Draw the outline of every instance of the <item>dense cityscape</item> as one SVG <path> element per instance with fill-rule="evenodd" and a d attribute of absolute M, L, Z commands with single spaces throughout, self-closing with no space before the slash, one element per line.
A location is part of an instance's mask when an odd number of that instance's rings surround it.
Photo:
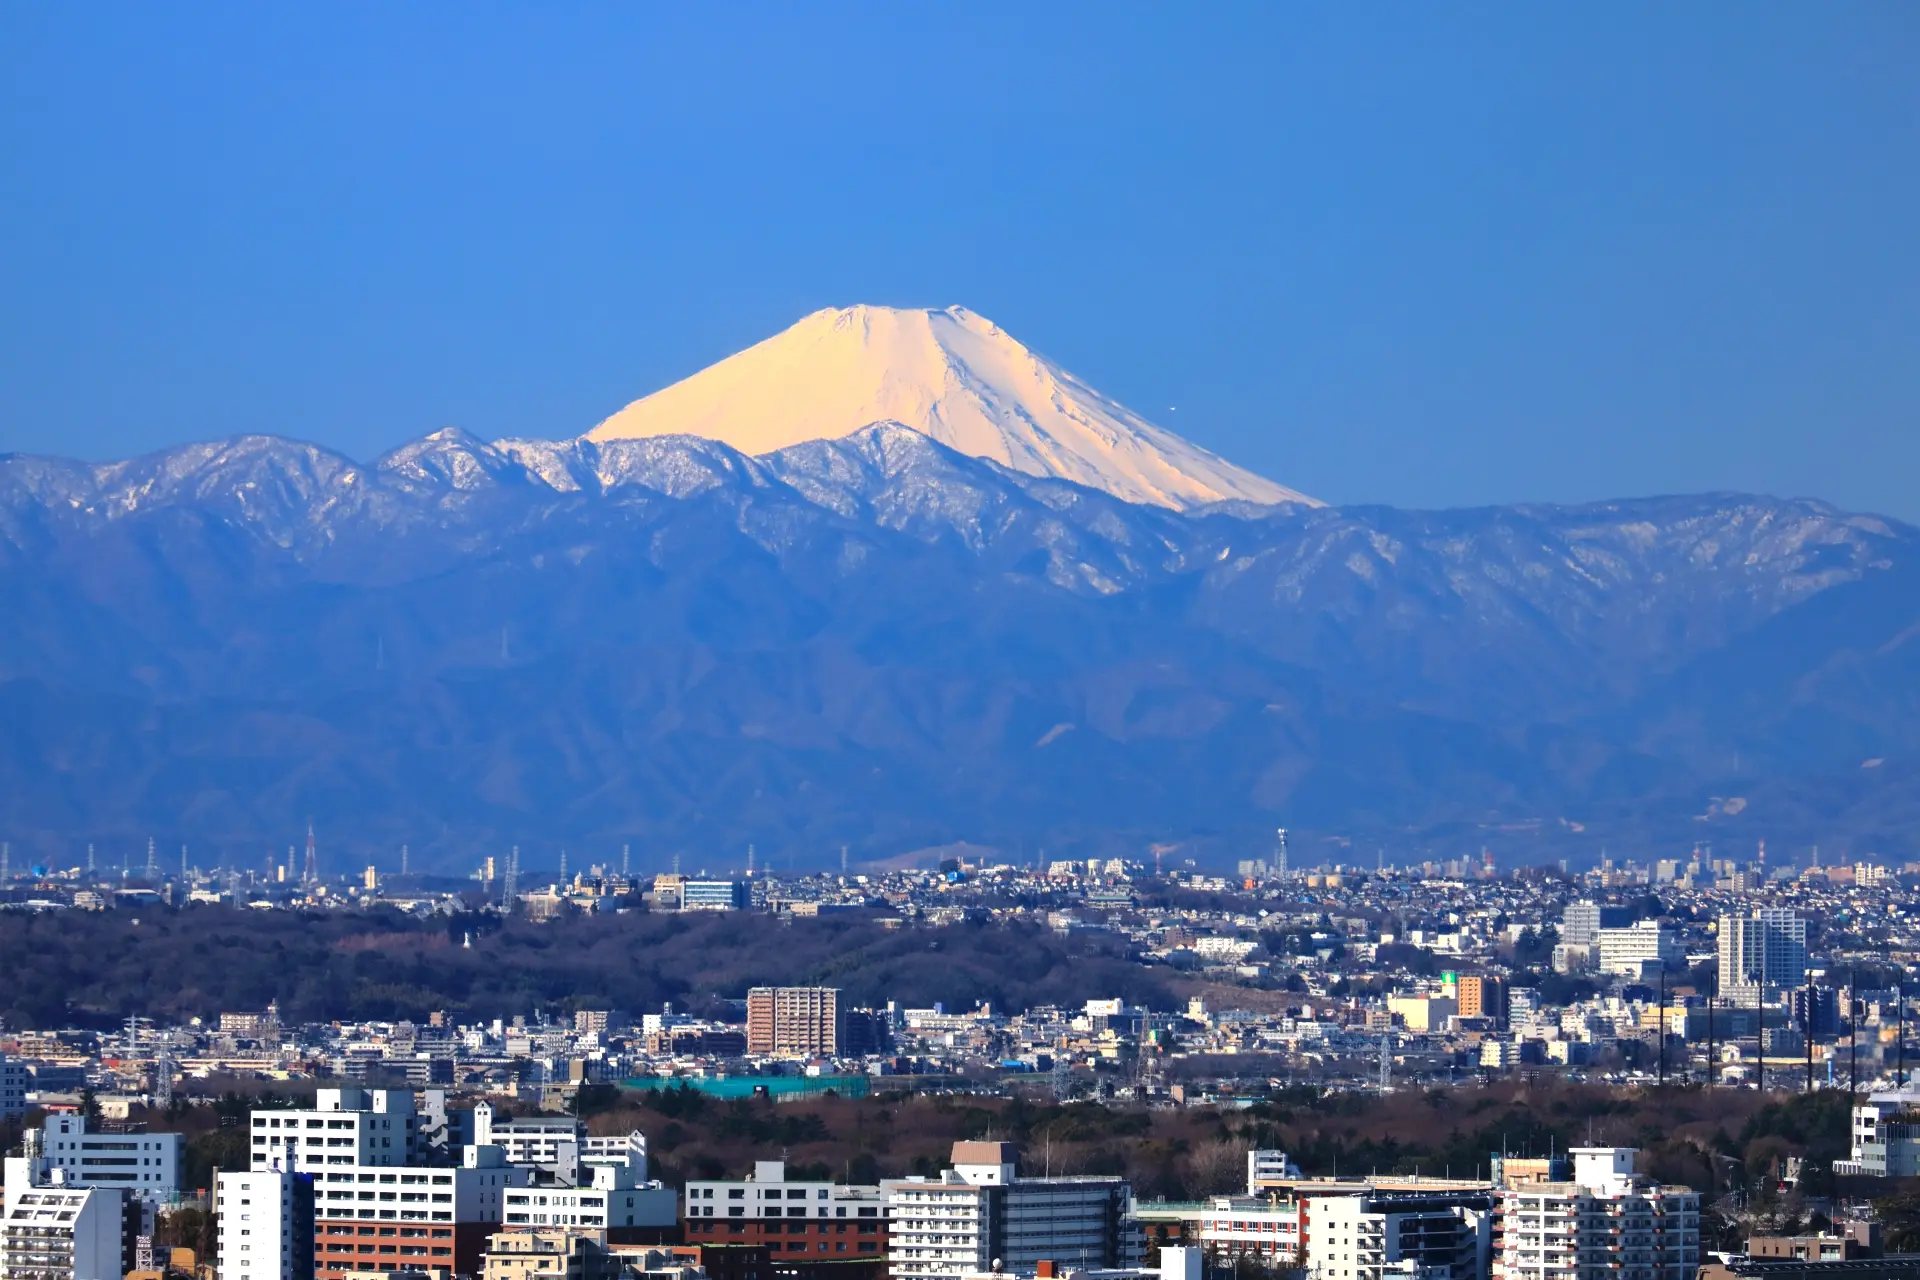
<path fill-rule="evenodd" d="M 12 1123 L 3 1247 L 10 1258 L 53 1229 L 66 1249 L 120 1250 L 151 1272 L 213 1267 L 237 1277 L 574 1273 L 951 1279 L 978 1275 L 1292 1273 L 1332 1280 L 1464 1280 L 1606 1274 L 1679 1280 L 1705 1265 L 1761 1277 L 1787 1257 L 1920 1268 L 1888 1248 L 1893 1181 L 1920 1171 L 1920 1094 L 1907 1091 L 1906 985 L 1917 948 L 1909 904 L 1915 868 L 1712 857 L 1498 873 L 1490 863 L 1293 867 L 1282 832 L 1273 854 L 1226 875 L 1119 860 L 1014 865 L 955 857 L 927 869 L 790 874 L 631 874 L 631 857 L 545 877 L 522 870 L 517 850 L 458 881 L 397 871 L 323 877 L 315 845 L 258 870 L 140 867 L 7 868 L 5 906 L 15 921 L 176 920 L 189 936 L 219 934 L 225 921 L 449 922 L 442 944 L 484 952 L 506 926 L 558 939 L 599 923 L 758 921 L 793 938 L 855 920 L 888 936 L 991 946 L 995 933 L 1097 943 L 1153 984 L 1136 1000 L 1103 988 L 1031 1008 L 854 997 L 815 973 L 773 970 L 743 989 L 703 992 L 691 1007 L 615 1008 L 560 1001 L 486 1018 L 429 1006 L 402 1017 L 300 1020 L 277 1003 L 168 1020 L 136 1013 L 107 1025 L 9 1025 L 0 1041 L 0 1112 Z M 1353 1115 L 1423 1098 L 1444 1109 L 1508 1106 L 1500 1140 L 1442 1169 L 1390 1133 L 1365 1134 L 1369 1172 L 1311 1165 L 1315 1149 L 1260 1146 L 1262 1118 L 1368 1100 Z M 824 1115 L 959 1104 L 971 1109 L 944 1163 L 867 1151 L 787 1166 L 791 1148 L 828 1140 Z M 1139 1132 L 1213 1116 L 1220 1133 L 1149 1172 L 1099 1149 L 1052 1150 L 1062 1123 L 1082 1107 L 1142 1118 Z M 1699 1187 L 1658 1178 L 1684 1156 L 1634 1115 L 1686 1097 L 1777 1137 L 1698 1160 Z M 1519 1119 L 1533 1098 L 1583 1097 L 1585 1133 Z M 1024 1108 L 1053 1107 L 1042 1150 Z M 701 1147 L 700 1125 L 756 1146 Z M 857 979 L 885 995 L 885 971 Z"/>

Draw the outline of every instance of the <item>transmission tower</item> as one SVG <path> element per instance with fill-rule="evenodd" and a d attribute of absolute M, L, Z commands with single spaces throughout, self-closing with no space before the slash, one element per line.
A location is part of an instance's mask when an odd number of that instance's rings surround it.
<path fill-rule="evenodd" d="M 164 1110 L 172 1101 L 172 1075 L 173 1067 L 170 1050 L 172 1034 L 170 1030 L 159 1033 L 155 1055 L 153 1087 L 152 1093 L 154 1104 Z"/>
<path fill-rule="evenodd" d="M 1378 1068 L 1378 1088 L 1383 1093 L 1390 1091 L 1392 1084 L 1391 1034 L 1383 1034 L 1380 1042 Z"/>
<path fill-rule="evenodd" d="M 630 880 L 630 844 L 623 844 L 622 849 L 621 874 L 622 880 Z"/>
<path fill-rule="evenodd" d="M 409 874 L 409 849 L 408 845 L 403 843 L 400 853 L 400 873 L 403 877 Z"/>
<path fill-rule="evenodd" d="M 563 848 L 560 853 L 559 868 L 559 879 L 560 883 L 563 887 L 567 884 L 568 878 L 568 860 L 566 851 Z"/>
<path fill-rule="evenodd" d="M 147 845 L 146 879 L 150 882 L 156 881 L 158 877 L 157 860 L 157 851 L 155 839 L 150 836 Z"/>
<path fill-rule="evenodd" d="M 11 881 L 10 848 L 10 842 L 0 842 L 0 885 Z"/>
<path fill-rule="evenodd" d="M 87 864 L 86 869 L 90 881 L 96 872 L 95 846 L 90 842 L 87 847 Z"/>
<path fill-rule="evenodd" d="M 312 818 L 308 825 L 302 884 L 310 888 L 318 884 L 320 877 L 317 856 L 317 848 Z"/>
<path fill-rule="evenodd" d="M 503 883 L 502 901 L 501 903 L 503 912 L 511 913 L 515 899 L 519 854 L 518 845 L 511 848 L 508 858 Z"/>

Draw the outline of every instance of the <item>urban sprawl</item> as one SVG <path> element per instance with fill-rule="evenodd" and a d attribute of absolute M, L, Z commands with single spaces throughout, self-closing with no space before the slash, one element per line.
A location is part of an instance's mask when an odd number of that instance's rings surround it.
<path fill-rule="evenodd" d="M 1323 1280 L 1816 1280 L 1920 1280 L 1920 1254 L 1902 1253 L 1873 1206 L 1920 1169 L 1920 1095 L 1907 1082 L 1907 981 L 1920 946 L 1911 893 L 1920 868 L 1713 857 L 1500 874 L 1486 863 L 1290 867 L 1283 832 L 1276 854 L 1223 875 L 1117 860 L 1007 865 L 957 858 L 927 870 L 633 876 L 627 859 L 539 878 L 504 856 L 458 882 L 396 872 L 322 877 L 313 847 L 247 870 L 163 866 L 150 846 L 141 867 L 0 868 L 0 900 L 17 912 L 172 912 L 209 922 L 233 911 L 492 913 L 554 930 L 599 913 L 759 913 L 773 929 L 846 912 L 893 931 L 999 924 L 1112 937 L 1128 962 L 1166 975 L 1185 1005 L 1150 1009 L 1098 990 L 1062 1006 L 1010 1009 L 853 1000 L 829 983 L 755 986 L 715 1009 L 542 1009 L 478 1022 L 427 1009 L 414 1021 L 299 1023 L 271 1005 L 172 1025 L 139 1016 L 117 1029 L 21 1026 L 0 1031 L 0 1116 L 17 1140 L 6 1156 L 0 1280 L 161 1280 L 170 1273 L 238 1280 L 638 1280 L 928 1280 L 1260 1276 Z M 1124 1175 L 1056 1172 L 1039 1153 L 988 1133 L 953 1142 L 940 1168 L 864 1180 L 793 1167 L 777 1144 L 720 1177 L 655 1178 L 648 1133 L 589 1124 L 584 1099 L 636 1093 L 709 1099 L 676 1127 L 733 1109 L 933 1095 L 1126 1108 L 1253 1112 L 1278 1095 L 1320 1106 L 1415 1091 L 1462 1099 L 1505 1083 L 1833 1097 L 1850 1117 L 1847 1157 L 1831 1160 L 1805 1222 L 1771 1233 L 1759 1218 L 1738 1248 L 1703 1232 L 1715 1190 L 1656 1181 L 1633 1146 L 1596 1140 L 1547 1151 L 1488 1151 L 1475 1169 L 1309 1169 L 1285 1150 L 1240 1149 L 1224 1181 L 1187 1200 L 1142 1196 Z M 221 1166 L 190 1176 L 182 1116 L 210 1109 L 246 1139 Z M 1787 1152 L 1769 1176 L 1778 1187 L 1810 1179 L 1803 1152 Z M 195 1213 L 207 1225 L 193 1248 L 167 1226 Z"/>

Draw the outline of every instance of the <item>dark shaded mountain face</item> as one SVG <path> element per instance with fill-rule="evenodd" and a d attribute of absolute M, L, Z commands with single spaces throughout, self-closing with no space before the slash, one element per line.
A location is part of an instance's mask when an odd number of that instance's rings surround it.
<path fill-rule="evenodd" d="M 1894 856 L 1912 850 L 1920 737 L 1920 532 L 1812 502 L 1717 494 L 1587 505 L 1427 512 L 1230 506 L 1178 514 L 965 458 L 906 428 L 885 425 L 755 459 L 704 439 L 492 444 L 445 430 L 367 465 L 294 441 L 252 436 L 107 465 L 0 456 L 0 829 L 25 851 L 67 856 L 80 844 L 196 843 L 196 860 L 252 862 L 315 820 L 339 868 L 411 846 L 417 865 L 460 867 L 519 842 L 528 866 L 635 850 L 635 865 L 733 866 L 753 841 L 767 864 L 815 865 L 966 840 L 1027 856 L 1141 852 L 1160 842 L 1207 861 L 1268 853 L 1275 825 L 1293 828 L 1295 858 L 1365 862 L 1493 849 L 1504 859 L 1675 856 L 1699 840 Z"/>

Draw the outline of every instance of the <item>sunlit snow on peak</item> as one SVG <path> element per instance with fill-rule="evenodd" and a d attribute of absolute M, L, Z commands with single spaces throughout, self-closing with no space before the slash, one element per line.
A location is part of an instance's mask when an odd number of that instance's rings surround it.
<path fill-rule="evenodd" d="M 689 434 L 719 440 L 749 455 L 764 455 L 805 441 L 842 438 L 873 422 L 895 420 L 961 453 L 986 458 L 1023 473 L 1069 480 L 1131 500 L 1183 509 L 1223 500 L 1320 505 L 1303 495 L 1238 467 L 1135 414 L 1030 350 L 985 318 L 963 307 L 929 310 L 863 306 L 816 311 L 781 333 L 624 408 L 587 433 L 595 441 Z"/>

